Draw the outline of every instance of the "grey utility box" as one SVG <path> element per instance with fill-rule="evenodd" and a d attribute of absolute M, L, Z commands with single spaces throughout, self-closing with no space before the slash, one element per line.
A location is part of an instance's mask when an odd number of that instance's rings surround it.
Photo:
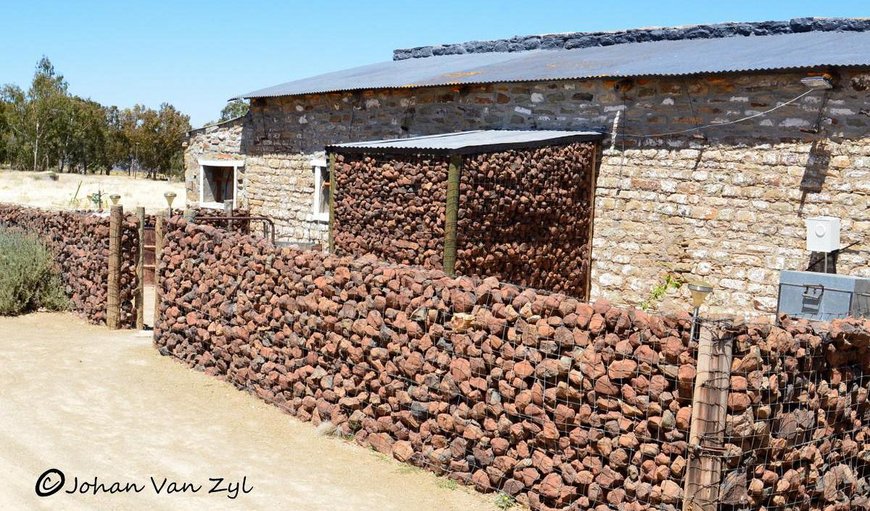
<path fill-rule="evenodd" d="M 870 317 L 870 278 L 865 278 L 825 273 L 792 271 L 781 271 L 780 276 L 779 295 L 777 309 L 778 314 L 784 314 L 816 320 L 824 320 L 849 316 L 858 317 Z"/>

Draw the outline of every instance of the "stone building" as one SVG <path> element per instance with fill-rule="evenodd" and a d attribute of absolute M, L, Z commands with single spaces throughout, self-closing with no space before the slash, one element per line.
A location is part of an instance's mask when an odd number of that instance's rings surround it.
<path fill-rule="evenodd" d="M 807 269 L 811 254 L 805 250 L 805 217 L 827 214 L 842 219 L 842 245 L 858 242 L 837 257 L 838 273 L 868 276 L 870 205 L 870 20 L 834 19 L 797 19 L 788 21 L 631 30 L 622 32 L 557 34 L 396 50 L 390 61 L 291 82 L 241 95 L 252 102 L 246 117 L 191 133 L 185 158 L 189 202 L 212 202 L 229 199 L 277 222 L 279 236 L 288 241 L 325 240 L 328 228 L 328 168 L 323 148 L 332 144 L 489 129 L 600 131 L 608 136 L 600 145 L 595 192 L 590 296 L 630 304 L 642 303 L 669 272 L 702 277 L 717 287 L 709 303 L 719 312 L 773 312 L 776 307 L 779 269 Z"/>

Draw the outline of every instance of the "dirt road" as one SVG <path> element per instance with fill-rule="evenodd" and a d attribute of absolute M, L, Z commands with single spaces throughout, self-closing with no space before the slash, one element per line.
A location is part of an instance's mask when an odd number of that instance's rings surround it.
<path fill-rule="evenodd" d="M 35 314 L 17 318 L 0 318 L 0 509 L 163 509 L 404 510 L 495 510 L 492 496 L 481 495 L 420 470 L 406 466 L 338 438 L 319 436 L 312 425 L 300 422 L 225 383 L 189 369 L 153 350 L 150 339 L 129 331 L 112 332 L 103 327 L 91 326 L 68 314 Z M 59 488 L 57 493 L 42 498 L 36 495 L 37 478 L 49 468 L 57 468 L 65 474 L 65 482 L 58 486 L 60 474 L 52 473 L 41 481 L 41 491 Z M 117 481 L 118 493 L 94 492 L 93 486 L 102 484 L 109 491 Z M 219 492 L 209 493 L 216 483 L 209 478 L 224 478 L 218 485 Z M 166 493 L 185 484 L 190 483 L 185 492 Z"/>

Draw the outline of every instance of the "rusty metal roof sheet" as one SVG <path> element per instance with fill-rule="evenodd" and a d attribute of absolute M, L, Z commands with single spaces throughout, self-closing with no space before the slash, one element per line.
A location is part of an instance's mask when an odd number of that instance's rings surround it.
<path fill-rule="evenodd" d="M 605 135 L 594 131 L 530 130 L 477 130 L 406 138 L 336 144 L 327 147 L 327 152 L 354 153 L 412 153 L 435 154 L 463 154 L 489 152 L 520 148 L 528 148 L 571 143 L 580 141 L 599 140 Z"/>
<path fill-rule="evenodd" d="M 320 75 L 241 94 L 238 98 L 258 98 L 369 89 L 401 88 L 505 82 L 640 76 L 662 76 L 807 68 L 822 66 L 870 66 L 870 32 L 807 32 L 764 36 L 744 36 L 713 39 L 673 40 L 621 44 L 610 46 L 569 49 L 461 54 L 383 62 Z"/>

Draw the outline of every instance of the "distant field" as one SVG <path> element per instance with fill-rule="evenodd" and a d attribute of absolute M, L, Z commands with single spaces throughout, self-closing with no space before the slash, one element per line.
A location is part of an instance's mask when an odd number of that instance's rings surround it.
<path fill-rule="evenodd" d="M 104 193 L 106 205 L 110 194 L 117 194 L 121 195 L 120 204 L 131 210 L 138 206 L 143 206 L 150 212 L 166 207 L 164 192 L 173 191 L 177 194 L 173 207 L 185 207 L 185 185 L 181 182 L 154 181 L 144 178 L 134 178 L 121 174 L 108 176 L 71 174 L 57 174 L 58 180 L 54 182 L 46 172 L 23 172 L 0 169 L 0 202 L 11 203 L 54 209 L 96 209 L 95 204 L 88 199 L 89 195 L 99 191 Z"/>

